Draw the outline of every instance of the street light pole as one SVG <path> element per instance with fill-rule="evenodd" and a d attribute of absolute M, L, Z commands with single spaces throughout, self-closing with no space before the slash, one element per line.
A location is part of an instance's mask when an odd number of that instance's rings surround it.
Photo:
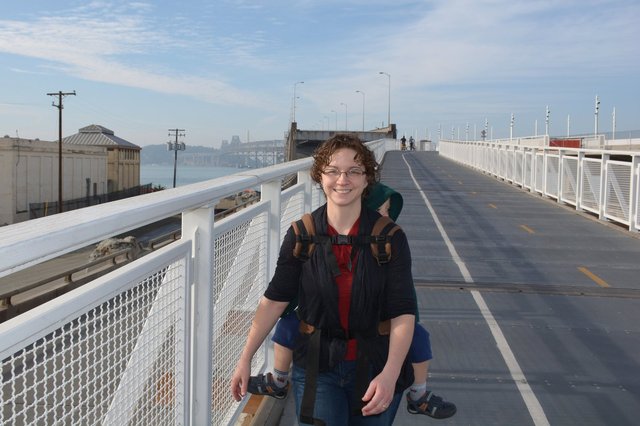
<path fill-rule="evenodd" d="M 510 130 L 510 140 L 512 140 L 513 136 L 513 132 L 515 117 L 514 113 L 511 113 Z"/>
<path fill-rule="evenodd" d="M 365 129 L 365 93 L 359 90 L 356 90 L 356 93 L 360 93 L 362 96 L 362 130 L 364 133 Z"/>
<path fill-rule="evenodd" d="M 546 107 L 545 126 L 545 135 L 548 136 L 549 134 L 550 113 L 550 111 L 548 105 Z"/>
<path fill-rule="evenodd" d="M 616 126 L 616 109 L 614 106 L 612 114 L 612 140 L 615 140 Z"/>
<path fill-rule="evenodd" d="M 340 104 L 345 106 L 345 130 L 348 130 L 348 125 L 347 116 L 348 114 L 347 105 L 346 103 L 342 103 Z"/>
<path fill-rule="evenodd" d="M 390 119 L 390 108 L 391 88 L 391 77 L 389 73 L 383 72 L 382 71 L 378 73 L 381 74 L 388 76 L 388 124 L 389 128 L 391 126 Z"/>
<path fill-rule="evenodd" d="M 600 101 L 598 95 L 596 95 L 595 100 L 595 138 L 597 138 L 598 132 L 598 118 Z"/>
<path fill-rule="evenodd" d="M 484 130 L 483 142 L 485 139 L 485 138 L 489 136 L 489 128 L 488 119 L 489 118 L 485 117 Z"/>
<path fill-rule="evenodd" d="M 335 113 L 335 129 L 337 132 L 338 128 L 337 121 L 338 121 L 337 114 L 338 114 L 336 110 L 331 110 L 331 112 Z"/>
<path fill-rule="evenodd" d="M 293 107 L 292 122 L 296 122 L 295 114 L 296 110 L 296 86 L 299 84 L 303 84 L 304 82 L 305 81 L 300 81 L 295 83 L 294 82 L 293 91 Z"/>

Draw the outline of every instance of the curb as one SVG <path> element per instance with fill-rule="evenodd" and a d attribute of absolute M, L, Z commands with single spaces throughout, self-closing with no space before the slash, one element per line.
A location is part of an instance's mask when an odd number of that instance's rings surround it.
<path fill-rule="evenodd" d="M 251 395 L 246 405 L 235 426 L 278 426 L 287 400 L 286 398 L 281 400 L 261 395 Z"/>

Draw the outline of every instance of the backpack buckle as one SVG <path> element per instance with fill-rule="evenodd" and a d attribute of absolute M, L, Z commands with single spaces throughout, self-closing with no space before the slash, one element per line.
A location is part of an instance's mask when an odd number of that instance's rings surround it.
<path fill-rule="evenodd" d="M 378 264 L 382 264 L 387 263 L 390 261 L 390 257 L 385 250 L 382 250 L 378 252 L 378 254 L 377 258 Z"/>
<path fill-rule="evenodd" d="M 337 235 L 332 238 L 332 242 L 333 244 L 344 245 L 348 245 L 352 243 L 352 241 L 351 236 L 347 235 L 339 235 L 341 234 Z"/>

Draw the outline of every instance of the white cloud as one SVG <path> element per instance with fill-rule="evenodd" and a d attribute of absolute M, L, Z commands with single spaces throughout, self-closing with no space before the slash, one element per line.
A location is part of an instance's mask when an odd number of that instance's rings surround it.
<path fill-rule="evenodd" d="M 376 46 L 377 54 L 388 59 L 398 84 L 410 86 L 487 81 L 500 81 L 505 78 L 520 79 L 544 75 L 568 76 L 575 75 L 577 70 L 608 73 L 610 64 L 629 59 L 639 51 L 635 40 L 640 39 L 640 32 L 632 20 L 640 14 L 640 5 L 624 4 L 615 8 L 598 1 L 561 2 L 549 1 L 528 2 L 520 1 L 449 1 L 433 2 L 434 7 L 421 18 L 384 36 L 377 34 L 371 38 L 384 40 L 382 46 Z M 370 68 L 375 59 L 362 63 L 362 68 Z"/>
<path fill-rule="evenodd" d="M 156 91 L 162 93 L 187 95 L 210 103 L 255 106 L 267 103 L 253 94 L 234 87 L 220 80 L 204 76 L 206 71 L 197 76 L 186 74 L 179 69 L 169 69 L 166 63 L 157 64 L 151 55 L 163 55 L 182 42 L 154 29 L 141 16 L 121 15 L 110 15 L 110 19 L 98 18 L 81 13 L 73 16 L 63 17 L 43 17 L 34 22 L 0 21 L 0 52 L 29 57 L 45 61 L 48 67 L 82 79 Z M 216 49 L 223 51 L 231 48 L 231 55 L 245 64 L 254 62 L 250 54 L 254 46 L 233 39 L 220 39 L 221 45 Z M 94 14 L 96 8 L 104 8 L 106 3 L 94 2 L 83 9 Z M 144 3 L 131 4 L 139 10 L 147 10 Z M 219 56 L 225 56 L 225 52 L 220 52 Z M 136 66 L 136 62 L 146 64 Z M 258 66 L 267 66 L 265 62 Z"/>
<path fill-rule="evenodd" d="M 631 83 L 640 63 L 640 28 L 634 20 L 640 15 L 640 3 L 634 0 L 476 0 L 396 0 L 305 0 L 292 4 L 283 1 L 231 0 L 188 2 L 177 8 L 170 2 L 93 1 L 75 9 L 60 10 L 57 2 L 28 20 L 6 18 L 0 21 L 0 55 L 9 59 L 0 71 L 12 70 L 16 80 L 28 86 L 32 80 L 20 74 L 37 73 L 44 76 L 36 80 L 44 85 L 47 73 L 72 84 L 74 78 L 174 96 L 171 114 L 183 114 L 185 119 L 206 120 L 206 131 L 215 127 L 272 127 L 264 133 L 280 134 L 289 116 L 294 81 L 305 80 L 298 88 L 297 117 L 304 127 L 304 121 L 325 123 L 324 115 L 343 120 L 345 103 L 349 104 L 349 122 L 357 122 L 363 100 L 355 90 L 366 92 L 367 123 L 387 120 L 387 78 L 378 74 L 379 70 L 392 74 L 392 118 L 409 126 L 424 126 L 425 119 L 465 121 L 484 114 L 507 115 L 514 109 L 522 121 L 523 111 L 533 111 L 531 122 L 543 114 L 544 105 L 552 101 L 554 114 L 565 114 L 557 104 L 564 101 L 568 113 L 592 101 L 588 98 L 613 77 L 629 88 L 599 92 L 604 99 L 614 99 L 615 91 L 635 93 Z M 126 115 L 144 115 L 149 102 L 167 98 L 149 93 L 141 95 L 125 91 L 138 110 Z M 620 123 L 625 110 L 631 117 L 634 109 L 618 106 Z M 97 94 L 102 92 L 100 85 L 87 85 Z M 193 99 L 210 104 L 188 103 Z M 24 92 L 12 96 L 23 100 Z M 592 122 L 588 109 L 585 122 Z M 145 123 L 157 117 L 146 117 Z"/>

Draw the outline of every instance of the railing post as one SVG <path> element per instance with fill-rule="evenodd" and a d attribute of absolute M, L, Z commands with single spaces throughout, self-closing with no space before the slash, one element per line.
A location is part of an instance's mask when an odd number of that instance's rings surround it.
<path fill-rule="evenodd" d="M 608 160 L 609 162 L 610 155 L 603 152 L 601 160 L 600 188 L 599 201 L 599 206 L 598 211 L 599 219 L 606 220 L 605 216 L 606 210 L 606 204 L 608 191 L 607 186 Z"/>
<path fill-rule="evenodd" d="M 269 210 L 269 220 L 268 227 L 269 231 L 268 254 L 267 262 L 268 266 L 268 274 L 269 280 L 274 273 L 280 246 L 280 228 L 281 206 L 281 187 L 282 181 L 279 179 L 262 184 L 261 189 L 261 201 L 269 201 L 270 205 Z"/>
<path fill-rule="evenodd" d="M 210 265 L 214 262 L 213 244 L 214 203 L 207 206 L 182 213 L 182 238 L 190 238 L 193 242 L 193 263 L 192 310 L 191 325 L 192 329 L 190 346 L 191 352 L 190 390 L 191 400 L 191 424 L 198 425 L 211 424 L 212 418 L 211 402 L 212 398 L 213 334 L 213 279 Z"/>
<path fill-rule="evenodd" d="M 514 145 L 512 151 L 512 157 L 511 178 L 511 183 L 513 184 L 517 184 L 517 152 L 519 148 L 519 143 L 518 145 Z"/>
<path fill-rule="evenodd" d="M 301 171 L 297 173 L 298 183 L 303 184 L 305 188 L 304 191 L 304 208 L 306 212 L 311 212 L 313 209 L 313 205 L 312 194 L 313 196 L 312 188 L 313 182 L 310 175 L 308 170 L 304 170 L 306 171 Z"/>
<path fill-rule="evenodd" d="M 542 195 L 548 198 L 549 198 L 548 192 L 547 190 L 548 168 L 548 161 L 549 149 L 544 147 L 543 152 L 543 174 L 542 191 Z"/>
<path fill-rule="evenodd" d="M 521 169 L 522 189 L 527 189 L 527 177 L 526 173 L 527 169 L 527 153 L 529 149 L 527 146 L 521 147 L 522 151 L 522 165 Z"/>
<path fill-rule="evenodd" d="M 536 147 L 529 147 L 529 158 L 528 163 L 529 165 L 527 170 L 525 167 L 525 174 L 528 170 L 528 174 L 527 178 L 529 183 L 529 191 L 533 193 L 535 192 L 535 180 L 534 182 L 535 174 L 535 159 Z"/>
<path fill-rule="evenodd" d="M 564 180 L 563 175 L 563 170 L 564 166 L 563 164 L 564 150 L 560 149 L 558 151 L 558 179 L 557 183 L 558 187 L 557 192 L 557 202 L 562 204 L 563 192 L 563 184 Z"/>
<path fill-rule="evenodd" d="M 581 206 L 582 202 L 583 183 L 584 175 L 584 164 L 585 154 L 583 150 L 578 151 L 577 177 L 576 194 L 576 211 L 583 211 Z"/>
<path fill-rule="evenodd" d="M 272 181 L 262 184 L 261 189 L 261 201 L 269 201 L 267 256 L 267 284 L 275 272 L 276 265 L 280 247 L 281 224 L 280 219 L 281 215 L 281 190 L 282 182 L 279 178 L 278 180 Z M 264 345 L 266 350 L 265 359 L 267 368 L 273 367 L 273 345 Z"/>
<path fill-rule="evenodd" d="M 629 226 L 629 231 L 638 233 L 638 225 L 636 217 L 638 213 L 637 206 L 640 195 L 640 156 L 635 154 L 632 158 L 631 167 L 630 197 L 629 219 L 630 217 Z"/>

